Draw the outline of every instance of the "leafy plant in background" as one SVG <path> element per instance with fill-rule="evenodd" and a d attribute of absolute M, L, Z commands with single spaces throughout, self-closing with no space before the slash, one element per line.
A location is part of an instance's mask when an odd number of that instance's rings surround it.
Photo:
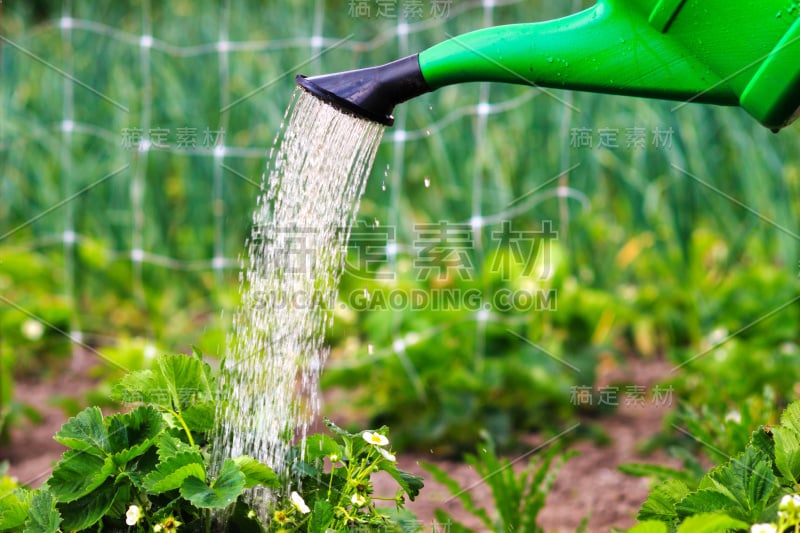
<path fill-rule="evenodd" d="M 555 447 L 549 449 L 539 457 L 534 456 L 519 473 L 515 472 L 511 461 L 497 457 L 493 440 L 484 432 L 484 441 L 479 448 L 477 455 L 465 454 L 464 459 L 489 487 L 491 491 L 494 514 L 487 508 L 478 506 L 469 491 L 470 487 L 463 487 L 443 470 L 434 464 L 423 463 L 423 467 L 432 474 L 434 480 L 446 486 L 454 498 L 458 499 L 465 510 L 480 520 L 483 525 L 480 531 L 494 531 L 500 533 L 511 531 L 522 531 L 532 533 L 543 533 L 542 528 L 537 525 L 537 518 L 545 503 L 546 498 L 560 468 L 573 454 L 563 454 Z M 449 530 L 458 533 L 473 531 L 456 521 L 443 510 L 438 509 L 434 512 L 438 522 L 449 524 Z M 578 531 L 584 531 L 588 518 L 584 520 Z"/>
<path fill-rule="evenodd" d="M 223 512 L 230 531 L 324 531 L 328 526 L 340 530 L 352 523 L 395 525 L 395 520 L 375 507 L 369 476 L 378 471 L 385 471 L 395 478 L 402 489 L 393 499 L 398 509 L 403 507 L 402 493 L 413 499 L 422 487 L 421 480 L 397 469 L 383 428 L 377 432 L 346 433 L 331 424 L 339 441 L 323 435 L 312 436 L 307 441 L 305 458 L 295 447 L 293 467 L 304 482 L 294 491 L 267 466 L 248 456 L 225 459 L 217 469 L 211 468 L 208 444 L 216 407 L 214 379 L 209 366 L 198 355 L 160 355 L 151 369 L 129 373 L 115 386 L 114 393 L 120 401 L 140 403 L 128 413 L 104 416 L 98 407 L 89 407 L 65 423 L 54 439 L 69 448 L 41 488 L 33 491 L 4 476 L 0 480 L 0 530 L 13 532 L 106 531 L 111 530 L 172 532 L 176 531 L 211 531 L 211 511 Z M 244 491 L 259 486 L 267 487 L 281 495 L 271 520 L 264 525 L 241 498 Z M 333 460 L 333 467 L 323 480 L 323 459 Z"/>
<path fill-rule="evenodd" d="M 434 448 L 439 453 L 457 456 L 464 451 L 473 449 L 483 429 L 491 433 L 496 444 L 504 450 L 514 445 L 524 433 L 534 430 L 553 431 L 575 419 L 579 409 L 570 402 L 570 388 L 579 384 L 593 384 L 600 350 L 587 341 L 602 327 L 600 317 L 611 301 L 606 295 L 583 291 L 563 281 L 567 271 L 561 248 L 554 242 L 548 276 L 501 274 L 491 266 L 502 254 L 512 254 L 509 248 L 494 250 L 474 279 L 462 279 L 452 274 L 445 279 L 421 279 L 411 267 L 412 257 L 400 255 L 395 280 L 367 279 L 346 274 L 342 282 L 339 307 L 330 340 L 340 346 L 329 359 L 323 378 L 323 386 L 349 389 L 348 404 L 355 404 L 371 425 L 387 424 L 396 431 L 398 447 Z M 486 309 L 484 303 L 498 302 L 497 295 L 526 294 L 532 310 L 522 317 L 511 307 Z M 398 292 L 418 299 L 452 296 L 458 300 L 444 311 L 441 304 L 391 306 L 390 298 Z M 536 298 L 552 297 L 553 308 L 536 311 Z"/>
<path fill-rule="evenodd" d="M 800 527 L 800 496 L 796 495 L 800 487 L 800 400 L 788 406 L 781 416 L 780 424 L 772 427 L 766 426 L 754 431 L 745 449 L 722 464 L 713 468 L 692 488 L 680 479 L 671 479 L 660 483 L 654 487 L 638 514 L 641 523 L 629 531 L 637 533 L 650 532 L 656 533 L 702 531 L 750 530 L 756 532 L 784 532 L 789 528 Z"/>

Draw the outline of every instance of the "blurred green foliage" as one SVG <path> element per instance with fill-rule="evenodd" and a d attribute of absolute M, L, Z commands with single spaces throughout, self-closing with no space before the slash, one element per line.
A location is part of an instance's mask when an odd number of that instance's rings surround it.
<path fill-rule="evenodd" d="M 512 442 L 517 432 L 535 428 L 559 430 L 580 413 L 568 395 L 573 385 L 593 385 L 598 363 L 622 364 L 627 357 L 665 358 L 681 369 L 668 376 L 680 400 L 726 413 L 770 383 L 780 406 L 792 397 L 797 376 L 798 312 L 798 220 L 800 216 L 800 164 L 797 125 L 775 135 L 760 127 L 741 110 L 558 91 L 545 92 L 527 87 L 472 84 L 445 88 L 397 107 L 395 128 L 387 131 L 358 214 L 362 223 L 393 229 L 397 255 L 381 264 L 395 279 L 389 282 L 345 274 L 331 339 L 334 349 L 325 383 L 348 389 L 345 403 L 378 423 L 389 423 L 409 443 L 471 449 L 481 428 L 490 430 L 500 446 Z M 447 18 L 427 18 L 410 24 L 408 35 L 397 35 L 397 19 L 352 16 L 345 2 L 270 3 L 236 0 L 224 4 L 178 0 L 165 4 L 141 0 L 110 3 L 10 3 L 3 10 L 0 99 L 3 127 L 0 131 L 0 264 L 2 357 L 19 372 L 45 367 L 38 360 L 69 352 L 68 340 L 50 326 L 36 342 L 20 335 L 31 314 L 68 331 L 81 331 L 87 344 L 127 368 L 146 363 L 148 346 L 180 351 L 195 343 L 206 354 L 221 354 L 238 287 L 237 270 L 269 147 L 278 130 L 298 72 L 314 74 L 377 64 L 418 51 L 447 37 L 488 25 L 553 18 L 576 10 L 586 3 L 513 2 L 485 10 L 480 2 L 456 3 Z M 383 311 L 355 306 L 347 297 L 357 291 L 475 289 L 486 299 L 502 290 L 530 289 L 530 275 L 497 276 L 494 259 L 513 252 L 492 239 L 504 220 L 525 231 L 553 222 L 552 275 L 545 283 L 557 293 L 557 308 L 523 312 L 493 309 Z M 418 254 L 417 224 L 474 223 L 471 279 L 421 280 L 409 265 Z M 141 152 L 126 144 L 126 131 L 166 129 L 168 148 Z M 204 130 L 224 130 L 225 155 L 221 160 L 204 141 Z M 178 148 L 178 128 L 196 129 L 197 147 Z M 590 134 L 591 147 L 574 142 L 578 131 Z M 644 144 L 628 143 L 635 128 L 644 132 Z M 607 133 L 616 131 L 617 147 L 600 142 Z M 228 54 L 217 51 L 222 39 L 233 44 Z M 320 49 L 310 42 L 313 34 L 326 37 Z M 224 268 L 213 269 L 213 258 L 227 258 Z M 477 113 L 480 102 L 491 104 L 487 116 Z M 132 261 L 140 248 L 144 261 Z"/>

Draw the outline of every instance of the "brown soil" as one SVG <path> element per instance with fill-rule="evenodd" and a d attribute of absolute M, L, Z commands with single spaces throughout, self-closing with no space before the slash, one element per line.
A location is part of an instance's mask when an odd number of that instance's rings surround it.
<path fill-rule="evenodd" d="M 620 400 L 620 407 L 614 414 L 600 421 L 600 426 L 612 439 L 605 447 L 588 441 L 580 441 L 571 446 L 580 453 L 564 465 L 548 497 L 546 506 L 539 518 L 539 524 L 548 532 L 570 532 L 576 529 L 584 517 L 589 517 L 588 532 L 607 532 L 613 527 L 625 528 L 635 524 L 635 515 L 648 493 L 648 480 L 626 476 L 617 470 L 618 464 L 634 461 L 656 462 L 678 466 L 660 452 L 648 457 L 641 457 L 637 450 L 640 443 L 660 431 L 662 418 L 671 407 L 648 404 L 637 406 L 625 405 Z M 95 385 L 86 376 L 86 370 L 91 363 L 85 354 L 77 356 L 71 367 L 48 382 L 26 380 L 16 383 L 15 395 L 18 399 L 34 406 L 42 413 L 43 420 L 41 424 L 22 423 L 12 430 L 10 445 L 0 448 L 0 460 L 7 460 L 11 463 L 10 473 L 26 484 L 37 486 L 46 479 L 64 449 L 51 438 L 67 418 L 61 409 L 48 404 L 48 400 L 53 394 L 79 396 Z M 487 530 L 478 520 L 463 511 L 457 499 L 452 497 L 446 488 L 432 481 L 418 463 L 422 461 L 435 463 L 459 481 L 462 487 L 469 487 L 475 501 L 493 511 L 490 489 L 468 465 L 440 459 L 430 454 L 406 454 L 398 457 L 400 467 L 423 476 L 426 480 L 421 497 L 408 505 L 424 525 L 424 531 L 448 531 L 443 527 L 434 528 L 434 509 L 442 508 L 463 524 L 479 532 Z M 625 370 L 616 369 L 605 376 L 603 382 L 624 382 L 651 387 L 670 370 L 664 363 L 631 361 Z M 392 494 L 391 480 L 377 479 L 375 485 L 376 493 Z M 542 441 L 534 434 L 529 440 L 532 450 Z M 523 467 L 529 462 L 527 458 L 514 462 L 515 470 Z M 599 421 L 586 421 L 581 424 L 591 424 Z"/>

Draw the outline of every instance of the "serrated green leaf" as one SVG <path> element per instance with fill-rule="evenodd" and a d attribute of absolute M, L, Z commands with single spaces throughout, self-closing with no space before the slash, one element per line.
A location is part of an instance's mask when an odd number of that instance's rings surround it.
<path fill-rule="evenodd" d="M 772 436 L 766 432 L 764 428 L 762 427 L 753 432 L 750 438 L 749 445 L 765 454 L 769 459 L 774 461 L 775 456 L 774 447 L 774 442 Z"/>
<path fill-rule="evenodd" d="M 340 446 L 335 440 L 328 436 L 323 434 L 315 434 L 307 437 L 305 445 L 306 457 L 311 460 L 329 456 L 334 454 L 343 457 L 343 453 Z"/>
<path fill-rule="evenodd" d="M 206 475 L 203 459 L 199 452 L 191 451 L 177 454 L 158 464 L 156 469 L 142 479 L 142 484 L 147 491 L 155 494 L 159 494 L 180 488 L 184 481 L 191 476 L 205 483 Z"/>
<path fill-rule="evenodd" d="M 308 530 L 312 532 L 324 532 L 332 520 L 334 515 L 333 508 L 330 503 L 319 498 L 315 503 L 312 512 Z"/>
<path fill-rule="evenodd" d="M 738 504 L 738 509 L 728 511 L 731 516 L 753 522 L 757 520 L 765 508 L 768 498 L 777 487 L 777 483 L 772 470 L 772 463 L 764 453 L 752 447 L 748 447 L 740 454 L 721 467 L 709 472 L 708 477 L 719 485 L 715 487 L 718 492 L 730 494 Z"/>
<path fill-rule="evenodd" d="M 800 399 L 788 405 L 781 415 L 781 425 L 787 428 L 789 428 L 795 431 L 795 433 L 800 434 Z"/>
<path fill-rule="evenodd" d="M 687 517 L 698 514 L 711 513 L 736 509 L 739 507 L 739 504 L 723 493 L 712 489 L 702 489 L 688 495 L 679 502 L 676 506 L 676 510 L 681 518 Z"/>
<path fill-rule="evenodd" d="M 212 508 L 219 509 L 224 508 L 234 502 L 243 491 L 245 484 L 245 476 L 233 460 L 227 459 L 223 464 L 218 477 L 209 485 L 194 477 L 187 478 L 183 483 L 180 489 L 181 496 L 199 508 Z"/>
<path fill-rule="evenodd" d="M 781 474 L 795 485 L 800 478 L 800 435 L 789 427 L 780 426 L 772 429 L 774 441 L 775 464 Z"/>
<path fill-rule="evenodd" d="M 182 416 L 190 431 L 200 433 L 211 431 L 215 427 L 216 403 L 212 401 L 199 401 L 199 402 L 188 406 L 182 411 Z"/>
<path fill-rule="evenodd" d="M 130 506 L 132 501 L 132 492 L 134 489 L 132 485 L 128 483 L 117 483 L 118 488 L 113 501 L 106 514 L 108 516 L 115 516 L 120 517 L 125 516 L 126 512 Z"/>
<path fill-rule="evenodd" d="M 626 533 L 668 533 L 668 526 L 666 523 L 658 521 L 646 521 L 640 523 L 629 529 L 628 529 Z"/>
<path fill-rule="evenodd" d="M 211 372 L 209 366 L 195 357 L 179 354 L 181 355 L 165 355 L 156 359 L 154 369 L 160 377 L 161 382 L 171 398 L 173 409 L 181 412 L 199 401 L 213 400 L 213 393 Z"/>
<path fill-rule="evenodd" d="M 411 501 L 414 501 L 417 496 L 424 485 L 423 478 L 397 468 L 394 462 L 387 461 L 380 461 L 377 469 L 387 472 L 400 486 L 408 496 Z"/>
<path fill-rule="evenodd" d="M 153 445 L 163 426 L 161 414 L 152 406 L 141 406 L 126 414 L 113 415 L 107 418 L 108 436 L 116 464 L 122 466 L 134 458 L 143 454 Z"/>
<path fill-rule="evenodd" d="M 45 488 L 34 493 L 30 501 L 29 514 L 24 526 L 23 533 L 57 533 L 60 529 L 62 521 L 62 517 L 56 507 L 56 501 L 52 494 Z"/>
<path fill-rule="evenodd" d="M 271 468 L 259 461 L 249 456 L 241 456 L 234 459 L 235 462 L 245 476 L 245 488 L 251 488 L 259 485 L 276 488 L 279 486 L 279 481 L 277 476 Z"/>
<path fill-rule="evenodd" d="M 51 477 L 47 482 L 50 491 L 58 502 L 69 502 L 80 498 L 92 492 L 114 473 L 114 463 L 111 457 L 101 458 L 81 451 L 69 450 L 62 457 L 55 467 Z"/>
<path fill-rule="evenodd" d="M 109 452 L 109 441 L 101 410 L 97 407 L 88 407 L 75 416 L 68 420 L 54 437 L 56 441 L 69 448 L 101 457 L 105 457 Z"/>
<path fill-rule="evenodd" d="M 733 518 L 723 513 L 704 513 L 691 516 L 684 520 L 678 530 L 678 533 L 725 533 L 732 530 L 748 530 L 750 526 L 749 522 L 745 522 Z"/>
<path fill-rule="evenodd" d="M 678 517 L 676 509 L 676 505 L 687 496 L 690 492 L 685 483 L 675 480 L 670 480 L 657 485 L 652 489 L 641 509 L 637 515 L 637 519 L 641 521 L 655 520 L 673 523 Z"/>
<path fill-rule="evenodd" d="M 0 531 L 10 530 L 18 527 L 22 525 L 28 517 L 31 500 L 34 494 L 33 492 L 23 488 L 18 488 L 7 492 L 0 496 Z"/>
<path fill-rule="evenodd" d="M 98 522 L 106 513 L 114 501 L 117 490 L 115 486 L 111 483 L 106 483 L 90 494 L 80 499 L 66 503 L 58 503 L 57 507 L 62 517 L 62 529 L 69 531 L 78 531 L 89 528 Z"/>
<path fill-rule="evenodd" d="M 164 461 L 170 457 L 177 455 L 179 453 L 189 452 L 195 449 L 190 446 L 190 445 L 173 436 L 168 433 L 161 433 L 156 440 L 156 444 L 159 461 Z"/>
<path fill-rule="evenodd" d="M 148 369 L 128 373 L 111 387 L 111 397 L 116 400 L 127 403 L 136 403 L 143 402 L 159 405 L 164 401 L 170 400 L 166 395 L 162 394 L 159 378 L 153 370 Z"/>
<path fill-rule="evenodd" d="M 210 366 L 193 356 L 180 354 L 176 355 L 163 355 L 156 358 L 151 369 L 129 373 L 112 388 L 112 397 L 124 402 L 146 402 L 167 409 L 181 412 L 197 402 L 213 400 L 215 391 Z"/>

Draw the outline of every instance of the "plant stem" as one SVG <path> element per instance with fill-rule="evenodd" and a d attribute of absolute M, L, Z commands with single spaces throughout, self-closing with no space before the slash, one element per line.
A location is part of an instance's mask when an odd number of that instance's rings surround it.
<path fill-rule="evenodd" d="M 190 446 L 194 447 L 195 443 L 190 430 L 181 416 L 178 412 L 170 409 L 167 409 L 179 422 L 183 428 L 187 436 Z"/>

